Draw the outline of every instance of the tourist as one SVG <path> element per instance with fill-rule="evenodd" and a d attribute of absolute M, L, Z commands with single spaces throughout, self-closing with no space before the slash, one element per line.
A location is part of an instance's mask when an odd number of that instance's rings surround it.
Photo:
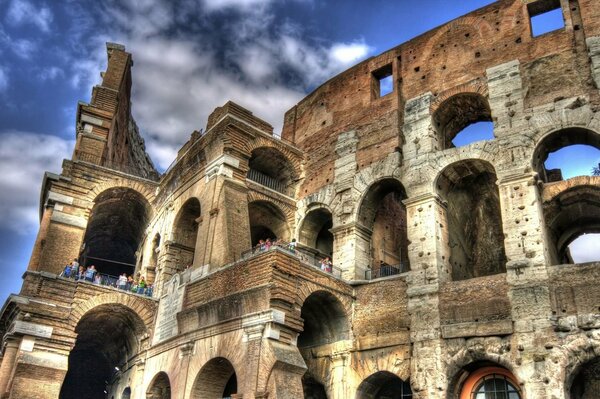
<path fill-rule="evenodd" d="M 67 278 L 69 278 L 71 274 L 72 270 L 72 266 L 69 264 L 67 264 L 64 268 L 60 276 Z"/>
<path fill-rule="evenodd" d="M 83 280 L 85 275 L 85 270 L 83 266 L 79 266 L 79 270 L 77 272 L 76 276 L 76 280 Z"/>
<path fill-rule="evenodd" d="M 79 263 L 77 258 L 74 258 L 71 264 L 72 268 L 76 270 L 79 268 Z"/>
<path fill-rule="evenodd" d="M 266 251 L 270 250 L 270 249 L 272 246 L 273 245 L 270 238 L 267 238 L 265 242 L 265 249 Z"/>
<path fill-rule="evenodd" d="M 129 291 L 131 290 L 134 283 L 134 280 L 132 275 L 130 275 L 127 277 L 127 281 L 126 290 Z"/>
<path fill-rule="evenodd" d="M 126 290 L 126 288 L 128 280 L 126 273 L 124 273 L 120 275 L 117 282 L 118 288 L 122 290 Z"/>
<path fill-rule="evenodd" d="M 146 282 L 144 276 L 141 276 L 138 284 L 138 288 L 137 293 L 143 295 L 146 287 Z"/>
<path fill-rule="evenodd" d="M 320 265 L 321 270 L 331 273 L 332 271 L 332 263 L 329 257 L 325 257 L 325 258 L 321 260 Z"/>
<path fill-rule="evenodd" d="M 297 242 L 295 238 L 294 237 L 288 245 L 288 250 L 293 253 L 295 254 L 296 250 Z"/>
<path fill-rule="evenodd" d="M 94 278 L 96 274 L 95 266 L 94 265 L 90 265 L 85 271 L 85 275 L 84 276 L 86 281 L 90 282 L 94 282 Z"/>

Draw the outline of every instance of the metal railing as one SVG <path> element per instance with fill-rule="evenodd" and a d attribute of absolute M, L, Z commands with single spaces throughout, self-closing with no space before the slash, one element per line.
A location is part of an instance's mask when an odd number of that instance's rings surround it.
<path fill-rule="evenodd" d="M 330 274 L 337 278 L 341 278 L 341 269 L 340 269 L 332 264 L 327 264 L 324 260 L 327 255 L 318 254 L 314 254 L 298 247 L 292 247 L 289 243 L 280 241 L 267 248 L 256 247 L 245 251 L 241 253 L 241 260 L 247 260 L 264 253 L 275 250 L 279 250 L 296 258 L 302 262 L 302 263 Z"/>
<path fill-rule="evenodd" d="M 84 270 L 82 273 L 70 271 L 67 276 L 65 269 L 59 276 L 80 283 L 86 283 L 116 288 L 125 292 L 152 297 L 154 291 L 152 286 L 140 287 L 135 281 L 134 283 L 128 282 L 124 284 L 120 283 L 118 276 L 114 276 L 97 272 L 93 273 L 86 273 Z"/>
<path fill-rule="evenodd" d="M 265 174 L 254 169 L 249 169 L 247 175 L 247 179 L 255 182 L 261 185 L 290 197 L 290 190 L 284 184 L 272 177 Z"/>
<path fill-rule="evenodd" d="M 365 280 L 371 280 L 379 278 L 391 276 L 400 274 L 408 271 L 408 267 L 404 263 L 400 263 L 395 265 L 382 265 L 377 268 L 369 269 L 365 271 Z"/>

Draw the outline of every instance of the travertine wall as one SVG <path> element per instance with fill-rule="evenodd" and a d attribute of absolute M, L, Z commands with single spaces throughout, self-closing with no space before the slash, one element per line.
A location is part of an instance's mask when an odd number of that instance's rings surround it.
<path fill-rule="evenodd" d="M 599 262 L 582 265 L 564 264 L 566 246 L 575 236 L 600 229 L 600 177 L 581 177 L 550 183 L 542 165 L 548 152 L 573 143 L 600 146 L 600 8 L 595 0 L 528 1 L 504 0 L 457 19 L 352 68 L 329 80 L 285 114 L 282 138 L 274 137 L 271 125 L 231 101 L 211 113 L 205 134 L 194 132 L 178 154 L 175 164 L 158 179 L 152 178 L 141 140 L 125 140 L 117 132 L 136 132 L 129 112 L 130 56 L 121 46 L 109 45 L 109 68 L 91 106 L 80 105 L 80 121 L 87 123 L 78 134 L 78 148 L 101 159 L 83 159 L 77 150 L 73 160 L 65 161 L 61 175 L 47 174 L 42 187 L 41 226 L 21 293 L 9 299 L 1 315 L 4 344 L 0 375 L 0 390 L 12 398 L 57 398 L 69 366 L 68 354 L 97 340 L 92 321 L 104 316 L 130 350 L 92 347 L 97 356 L 108 355 L 119 369 L 106 377 L 108 397 L 120 398 L 129 387 L 132 398 L 214 398 L 229 395 L 240 398 L 382 398 L 381 384 L 405 383 L 415 399 L 459 398 L 467 381 L 487 366 L 510 376 L 524 398 L 568 398 L 573 384 L 586 384 L 589 398 L 598 382 L 593 372 L 600 357 Z M 155 283 L 155 299 L 56 277 L 66 261 L 81 254 L 86 231 L 95 225 L 94 204 L 102 193 L 115 189 L 139 192 L 150 216 L 137 247 L 135 270 Z M 306 255 L 279 248 L 266 252 L 251 252 L 252 232 L 269 230 L 280 238 L 312 246 L 318 229 L 332 217 L 334 275 L 318 269 Z M 566 27 L 535 38 L 531 34 L 528 10 L 561 5 Z M 493 121 L 495 138 L 454 148 L 451 141 L 462 128 L 476 121 Z M 389 264 L 395 255 L 402 263 L 402 273 L 370 279 L 382 261 Z M 125 93 L 118 104 L 101 103 L 101 94 L 111 87 Z M 394 81 L 393 93 L 380 97 L 378 78 L 390 74 Z M 181 222 L 197 236 L 182 240 Z M 49 383 L 44 391 L 31 392 L 31 385 Z M 104 392 L 88 391 L 86 396 L 104 398 Z M 139 168 L 124 168 L 132 160 Z M 66 387 L 77 391 L 67 377 Z M 250 170 L 267 176 L 255 178 Z"/>

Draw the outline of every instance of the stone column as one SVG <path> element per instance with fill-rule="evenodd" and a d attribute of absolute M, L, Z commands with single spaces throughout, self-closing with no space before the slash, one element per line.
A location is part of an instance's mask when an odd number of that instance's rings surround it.
<path fill-rule="evenodd" d="M 550 336 L 554 336 L 550 320 L 552 312 L 548 282 L 548 275 L 546 266 L 549 262 L 541 201 L 533 173 L 517 173 L 500 177 L 499 184 L 504 233 L 506 238 L 504 243 L 507 257 L 507 278 L 512 317 L 514 321 L 514 336 L 513 346 L 517 348 L 516 359 L 519 368 L 515 370 L 520 381 L 525 384 L 528 392 L 543 392 L 546 388 L 544 371 L 547 351 L 543 345 Z"/>
<path fill-rule="evenodd" d="M 415 197 L 404 200 L 407 210 L 408 238 L 411 243 L 409 247 L 409 256 L 411 268 L 408 281 L 408 310 L 411 317 L 411 340 L 413 347 L 411 366 L 411 383 L 415 391 L 415 399 L 440 398 L 442 390 L 446 388 L 445 367 L 441 354 L 444 346 L 441 334 L 439 307 L 439 290 L 440 284 L 450 279 L 451 271 L 448 262 L 448 250 L 446 212 L 446 206 L 437 195 L 430 193 Z"/>
<path fill-rule="evenodd" d="M 336 353 L 331 356 L 331 382 L 332 380 L 331 389 L 331 399 L 345 399 L 351 397 L 349 390 L 347 373 L 350 367 L 350 360 L 351 358 L 349 353 Z"/>
<path fill-rule="evenodd" d="M 432 93 L 426 93 L 421 96 L 411 99 L 406 102 L 404 112 L 404 125 L 403 130 L 405 138 L 403 149 L 403 156 L 405 160 L 417 158 L 420 155 L 430 153 L 441 149 L 437 134 L 433 129 L 430 109 L 432 97 Z"/>
<path fill-rule="evenodd" d="M 420 196 L 407 199 L 403 201 L 406 206 L 409 245 L 408 252 L 411 269 L 411 280 L 413 285 L 437 284 L 451 280 L 451 266 L 449 262 L 448 229 L 446 218 L 446 205 L 436 194 L 425 194 Z"/>
<path fill-rule="evenodd" d="M 358 223 L 351 223 L 344 225 L 335 227 L 330 230 L 334 236 L 334 252 L 333 254 L 334 266 L 341 269 L 342 273 L 342 278 L 346 280 L 361 280 L 365 279 L 365 271 L 369 268 L 371 261 L 370 248 L 371 230 Z"/>
<path fill-rule="evenodd" d="M 41 221 L 40 226 L 34 245 L 28 266 L 28 270 L 32 271 L 36 271 L 38 270 L 47 233 L 51 218 L 53 213 L 54 207 L 53 205 L 49 205 L 45 207 Z"/>
<path fill-rule="evenodd" d="M 19 345 L 19 340 L 14 339 L 10 339 L 6 344 L 3 355 L 2 360 L 0 367 L 0 398 L 7 390 L 9 381 L 12 375 L 16 361 Z"/>

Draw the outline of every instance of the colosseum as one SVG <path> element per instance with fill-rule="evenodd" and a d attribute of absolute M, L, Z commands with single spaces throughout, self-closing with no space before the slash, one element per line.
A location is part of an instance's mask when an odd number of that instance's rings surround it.
<path fill-rule="evenodd" d="M 203 132 L 194 131 L 167 171 L 158 174 L 147 154 L 131 110 L 132 56 L 122 45 L 107 43 L 108 64 L 101 83 L 93 88 L 90 103 L 78 102 L 73 157 L 63 161 L 61 174 L 45 172 L 40 195 L 40 227 L 20 293 L 9 297 L 1 311 L 0 397 L 15 399 L 215 399 L 219 398 L 394 399 L 600 399 L 600 261 L 575 264 L 568 245 L 583 234 L 600 232 L 600 176 L 562 177 L 560 171 L 545 168 L 549 153 L 576 143 L 600 148 L 600 10 L 598 0 L 502 0 L 450 22 L 357 65 L 328 80 L 285 113 L 282 133 L 232 101 L 212 111 Z M 483 121 L 493 122 L 493 138 L 455 146 L 454 139 L 466 126 Z M 532 17 L 554 10 L 562 11 L 564 27 L 538 36 L 532 32 Z M 84 269 L 67 269 L 64 263 L 76 259 Z M 393 82 L 389 91 L 382 90 L 385 80 Z"/>

